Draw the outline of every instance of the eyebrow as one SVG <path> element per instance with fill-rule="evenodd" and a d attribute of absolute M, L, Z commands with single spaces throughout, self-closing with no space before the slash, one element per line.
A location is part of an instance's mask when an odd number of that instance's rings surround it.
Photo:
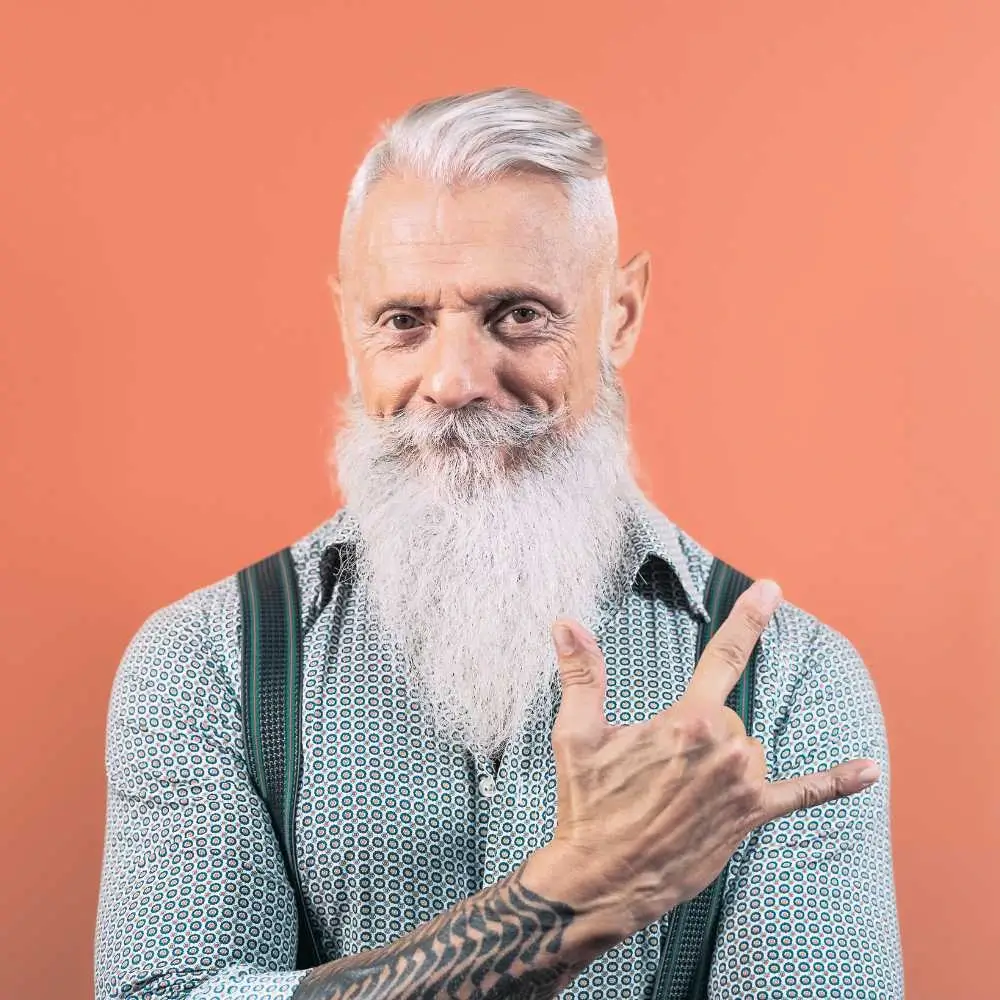
<path fill-rule="evenodd" d="M 565 305 L 560 297 L 553 293 L 532 285 L 513 285 L 496 287 L 484 290 L 469 298 L 462 298 L 468 305 L 492 308 L 514 301 L 535 300 L 557 315 L 562 315 L 565 311 Z M 392 310 L 421 311 L 430 308 L 438 308 L 421 296 L 403 296 L 386 299 L 376 303 L 371 309 L 366 311 L 369 322 L 373 322 L 381 315 Z"/>

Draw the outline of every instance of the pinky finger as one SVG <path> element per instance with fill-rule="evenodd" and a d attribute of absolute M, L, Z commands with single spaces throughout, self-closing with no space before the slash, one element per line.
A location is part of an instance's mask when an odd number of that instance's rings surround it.
<path fill-rule="evenodd" d="M 861 792 L 875 784 L 882 770 L 876 761 L 861 760 L 838 765 L 828 770 L 772 783 L 766 786 L 763 806 L 766 822 L 799 810 L 809 808 Z"/>

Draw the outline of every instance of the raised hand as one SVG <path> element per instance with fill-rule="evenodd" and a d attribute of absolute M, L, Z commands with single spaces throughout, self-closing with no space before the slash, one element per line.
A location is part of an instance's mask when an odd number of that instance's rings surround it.
<path fill-rule="evenodd" d="M 605 661 L 592 635 L 576 621 L 559 621 L 553 627 L 563 694 L 552 737 L 558 779 L 558 814 L 555 835 L 549 847 L 551 864 L 538 872 L 574 872 L 570 883 L 545 883 L 545 889 L 579 908 L 597 907 L 619 915 L 628 933 L 652 922 L 684 900 L 694 897 L 717 877 L 741 841 L 756 827 L 787 813 L 859 792 L 872 784 L 880 773 L 876 762 L 861 760 L 844 763 L 826 771 L 769 784 L 762 744 L 747 736 L 740 717 L 724 704 L 746 666 L 754 646 L 782 597 L 772 581 L 759 581 L 741 596 L 706 648 L 684 696 L 643 724 L 612 726 L 604 717 Z"/>

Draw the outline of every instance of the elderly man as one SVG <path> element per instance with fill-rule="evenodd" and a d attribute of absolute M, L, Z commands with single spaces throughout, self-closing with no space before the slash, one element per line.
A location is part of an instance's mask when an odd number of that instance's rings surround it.
<path fill-rule="evenodd" d="M 301 703 L 287 702 L 301 726 L 269 750 L 297 762 L 289 800 L 269 805 L 247 706 L 248 593 L 238 573 L 153 614 L 130 643 L 113 683 L 107 733 L 108 816 L 97 930 L 96 996 L 258 1000 L 508 998 L 665 998 L 687 994 L 685 939 L 675 933 L 683 907 L 719 888 L 715 936 L 692 996 L 901 998 L 902 976 L 888 821 L 888 752 L 881 710 L 867 670 L 846 638 L 786 602 L 769 580 L 747 588 L 699 656 L 698 638 L 710 617 L 704 593 L 714 558 L 647 500 L 633 478 L 619 370 L 634 351 L 650 283 L 646 253 L 621 266 L 602 141 L 573 108 L 522 89 L 508 88 L 423 103 L 393 123 L 363 161 L 349 192 L 334 290 L 352 387 L 335 453 L 345 508 L 290 547 L 289 566 L 303 604 L 287 635 L 301 637 Z M 754 654 L 751 732 L 727 704 Z"/>

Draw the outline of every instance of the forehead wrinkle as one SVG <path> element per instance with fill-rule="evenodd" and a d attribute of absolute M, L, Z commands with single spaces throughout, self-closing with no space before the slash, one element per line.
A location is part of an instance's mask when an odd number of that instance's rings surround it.
<path fill-rule="evenodd" d="M 411 282 L 416 286 L 431 285 L 455 286 L 460 284 L 479 289 L 510 287 L 521 285 L 564 288 L 580 283 L 574 276 L 578 261 L 573 258 L 546 254 L 539 248 L 528 245 L 484 247 L 478 244 L 445 246 L 436 243 L 432 245 L 395 244 L 390 246 L 369 247 L 361 264 L 368 273 L 367 282 L 405 285 Z M 447 269 L 448 273 L 440 274 L 441 269 Z"/>

